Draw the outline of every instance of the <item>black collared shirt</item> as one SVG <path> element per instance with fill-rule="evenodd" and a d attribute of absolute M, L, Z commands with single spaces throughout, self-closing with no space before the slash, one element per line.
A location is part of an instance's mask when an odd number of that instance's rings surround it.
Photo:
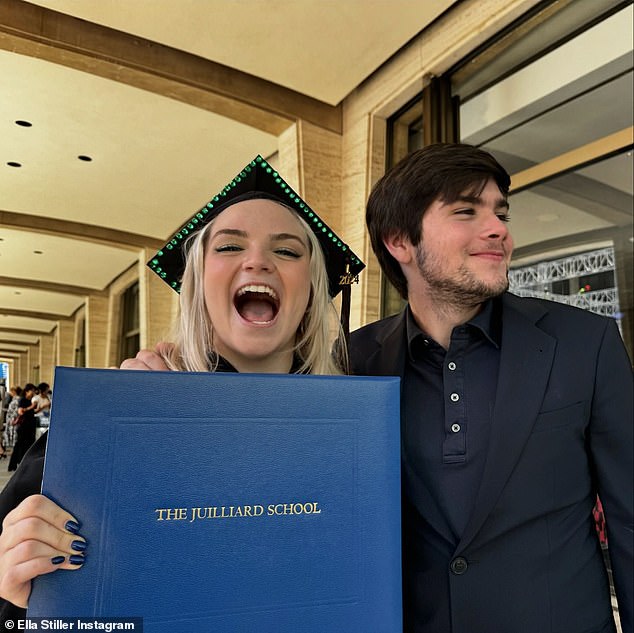
<path fill-rule="evenodd" d="M 237 369 L 226 359 L 218 354 L 217 361 L 217 365 L 213 371 L 225 373 L 239 373 Z M 293 357 L 293 363 L 291 368 L 288 373 L 291 374 L 299 373 L 299 368 L 302 363 L 301 359 L 295 355 Z M 214 358 L 210 356 L 209 361 L 210 366 L 213 366 L 216 362 Z M 309 372 L 301 372 L 305 374 Z"/>
<path fill-rule="evenodd" d="M 403 441 L 412 481 L 405 482 L 415 503 L 417 497 L 416 486 L 425 485 L 430 491 L 453 531 L 457 543 L 468 521 L 478 490 L 485 462 L 498 375 L 501 337 L 501 306 L 498 300 L 490 300 L 476 317 L 452 331 L 449 347 L 447 351 L 428 336 L 418 327 L 408 306 L 407 309 L 407 359 L 403 382 Z M 418 510 L 425 519 L 424 503 Z"/>

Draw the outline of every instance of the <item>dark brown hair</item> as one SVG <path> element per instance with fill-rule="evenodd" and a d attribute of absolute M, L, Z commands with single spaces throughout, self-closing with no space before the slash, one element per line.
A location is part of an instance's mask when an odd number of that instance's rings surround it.
<path fill-rule="evenodd" d="M 491 154 L 472 145 L 440 143 L 428 146 L 409 154 L 387 172 L 375 185 L 368 199 L 366 214 L 366 221 L 373 249 L 384 273 L 403 298 L 407 299 L 407 282 L 398 262 L 393 258 L 382 241 L 389 237 L 400 236 L 407 237 L 414 247 L 421 241 L 422 218 L 425 212 L 435 200 L 441 200 L 447 203 L 455 202 L 462 194 L 481 191 L 489 180 L 493 180 L 506 198 L 510 187 L 510 176 Z"/>

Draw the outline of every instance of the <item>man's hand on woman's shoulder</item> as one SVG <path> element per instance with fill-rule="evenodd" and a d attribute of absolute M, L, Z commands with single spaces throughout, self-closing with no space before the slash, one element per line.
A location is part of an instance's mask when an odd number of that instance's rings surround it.
<path fill-rule="evenodd" d="M 163 358 L 163 357 L 174 345 L 168 342 L 159 342 L 156 346 L 154 350 L 140 350 L 134 358 L 124 360 L 121 364 L 120 369 L 163 371 L 169 370 Z"/>

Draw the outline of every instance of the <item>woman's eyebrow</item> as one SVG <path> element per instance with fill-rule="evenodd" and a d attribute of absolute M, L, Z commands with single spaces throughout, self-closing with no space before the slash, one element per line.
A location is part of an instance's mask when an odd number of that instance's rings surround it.
<path fill-rule="evenodd" d="M 248 233 L 245 231 L 237 229 L 231 229 L 220 229 L 212 235 L 212 239 L 220 235 L 228 235 L 240 237 L 244 237 L 244 238 L 248 237 Z"/>
<path fill-rule="evenodd" d="M 226 229 L 219 229 L 216 233 L 212 234 L 211 239 L 214 239 L 219 236 L 226 235 L 244 238 L 248 238 L 249 235 L 247 231 L 239 229 L 224 228 Z M 290 233 L 277 233 L 275 234 L 270 234 L 269 237 L 272 241 L 276 242 L 288 240 L 295 240 L 305 247 L 306 243 L 299 235 Z"/>
<path fill-rule="evenodd" d="M 270 236 L 272 241 L 296 240 L 297 241 L 304 246 L 307 244 L 301 238 L 301 237 L 295 234 L 287 233 L 279 233 L 277 234 L 271 234 Z"/>

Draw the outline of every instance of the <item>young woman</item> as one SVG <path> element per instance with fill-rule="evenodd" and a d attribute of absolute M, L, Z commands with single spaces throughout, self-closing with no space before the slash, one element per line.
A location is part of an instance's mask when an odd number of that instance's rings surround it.
<path fill-rule="evenodd" d="M 35 406 L 36 427 L 36 437 L 38 437 L 48 428 L 49 424 L 51 401 L 49 396 L 50 386 L 47 382 L 42 382 L 37 387 L 37 394 L 33 397 L 32 402 Z"/>
<path fill-rule="evenodd" d="M 167 348 L 163 360 L 172 370 L 332 374 L 341 371 L 331 356 L 332 323 L 327 316 L 334 311 L 332 299 L 358 273 L 364 266 L 354 254 L 292 190 L 260 156 L 246 166 L 233 182 L 193 217 L 148 264 L 175 289 L 180 290 L 180 317 L 175 327 L 174 346 Z M 6 600 L 0 619 L 20 617 L 27 605 L 33 577 L 60 569 L 79 569 L 84 562 L 87 543 L 78 533 L 79 520 L 37 492 L 41 482 L 45 443 L 43 435 L 0 497 L 0 518 L 5 517 L 0 542 L 0 596 Z"/>
<path fill-rule="evenodd" d="M 23 457 L 34 442 L 36 438 L 36 424 L 35 411 L 36 405 L 32 403 L 32 399 L 35 394 L 36 388 L 34 384 L 28 383 L 24 388 L 17 410 L 18 416 L 22 416 L 22 420 L 16 430 L 16 442 L 9 462 L 8 471 L 15 471 Z"/>
<path fill-rule="evenodd" d="M 16 440 L 16 430 L 13 423 L 18 415 L 18 409 L 23 389 L 19 386 L 13 386 L 9 391 L 12 397 L 8 405 L 4 429 L 4 449 L 13 448 Z M 6 453 L 2 454 L 6 457 Z"/>
<path fill-rule="evenodd" d="M 323 253 L 315 235 L 294 211 L 272 199 L 246 197 L 226 208 L 194 238 L 188 252 L 181 292 L 181 316 L 175 332 L 175 345 L 166 360 L 170 369 L 199 371 L 234 368 L 238 372 L 296 373 L 338 373 L 330 352 L 330 325 L 328 316 L 332 306 L 328 293 L 328 282 Z"/>

